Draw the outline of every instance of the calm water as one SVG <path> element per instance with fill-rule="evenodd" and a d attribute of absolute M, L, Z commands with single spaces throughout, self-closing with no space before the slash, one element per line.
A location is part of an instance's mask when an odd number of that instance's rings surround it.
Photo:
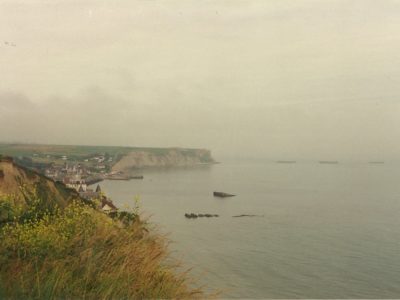
<path fill-rule="evenodd" d="M 144 171 L 145 180 L 103 182 L 102 187 L 117 205 L 132 204 L 134 195 L 140 195 L 142 209 L 167 233 L 174 242 L 171 246 L 175 255 L 194 268 L 194 274 L 199 277 L 201 282 L 225 292 L 224 297 L 249 298 L 400 298 L 400 165 L 391 164 L 373 165 L 362 163 L 348 163 L 329 165 L 315 163 L 279 164 L 271 162 L 230 163 L 186 169 Z M 204 218 L 193 220 L 184 218 L 185 212 L 219 214 L 220 218 Z M 222 199 L 212 197 L 213 190 L 237 194 L 237 197 Z M 256 214 L 264 217 L 231 218 L 239 214 Z"/>

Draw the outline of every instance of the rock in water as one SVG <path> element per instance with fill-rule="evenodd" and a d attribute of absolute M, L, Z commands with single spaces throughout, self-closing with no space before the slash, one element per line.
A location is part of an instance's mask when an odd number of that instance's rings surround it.
<path fill-rule="evenodd" d="M 213 192 L 214 197 L 222 197 L 220 198 L 230 197 L 237 196 L 235 195 L 222 192 Z"/>
<path fill-rule="evenodd" d="M 263 215 L 256 215 L 250 214 L 252 215 L 248 214 L 243 214 L 239 215 L 231 216 L 233 217 L 263 217 Z"/>
<path fill-rule="evenodd" d="M 185 213 L 185 217 L 190 219 L 195 218 L 208 217 L 206 218 L 215 217 L 219 217 L 219 215 L 217 214 L 203 214 Z"/>

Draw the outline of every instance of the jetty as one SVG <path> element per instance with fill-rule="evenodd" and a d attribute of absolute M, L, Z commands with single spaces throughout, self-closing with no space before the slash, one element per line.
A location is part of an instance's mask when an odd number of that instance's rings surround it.
<path fill-rule="evenodd" d="M 89 177 L 85 179 L 86 184 L 88 185 L 92 185 L 100 182 L 104 180 L 104 178 L 100 176 L 95 176 L 97 177 Z"/>
<path fill-rule="evenodd" d="M 144 176 L 142 175 L 131 176 L 127 175 L 107 175 L 105 178 L 105 179 L 110 180 L 123 180 L 127 181 L 133 179 L 144 179 Z"/>

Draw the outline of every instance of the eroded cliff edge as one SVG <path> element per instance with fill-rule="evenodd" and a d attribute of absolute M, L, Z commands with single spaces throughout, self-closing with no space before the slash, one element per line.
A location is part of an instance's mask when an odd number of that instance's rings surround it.
<path fill-rule="evenodd" d="M 210 164 L 215 163 L 210 150 L 203 149 L 168 148 L 170 149 L 160 149 L 156 151 L 134 150 L 125 155 L 112 167 L 112 171 L 128 173 L 133 170 L 142 168 L 155 167 L 178 167 L 193 166 L 203 164 Z"/>

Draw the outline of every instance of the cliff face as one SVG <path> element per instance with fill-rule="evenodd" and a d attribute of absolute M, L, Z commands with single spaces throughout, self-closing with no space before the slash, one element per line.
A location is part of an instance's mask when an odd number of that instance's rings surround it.
<path fill-rule="evenodd" d="M 153 151 L 132 151 L 123 157 L 113 166 L 112 170 L 118 172 L 128 172 L 133 169 L 152 167 L 158 167 L 193 166 L 201 164 L 207 164 L 215 162 L 211 155 L 211 151 L 204 149 L 190 149 L 172 148 L 170 149 L 165 149 L 159 152 Z"/>
<path fill-rule="evenodd" d="M 51 181 L 38 173 L 24 168 L 14 163 L 12 159 L 0 157 L 0 197 L 9 196 L 13 197 L 15 203 L 24 206 L 33 199 L 38 197 L 50 207 L 56 204 L 60 207 L 64 207 L 74 199 L 80 200 L 79 194 L 72 190 L 67 189 L 64 185 Z"/>

